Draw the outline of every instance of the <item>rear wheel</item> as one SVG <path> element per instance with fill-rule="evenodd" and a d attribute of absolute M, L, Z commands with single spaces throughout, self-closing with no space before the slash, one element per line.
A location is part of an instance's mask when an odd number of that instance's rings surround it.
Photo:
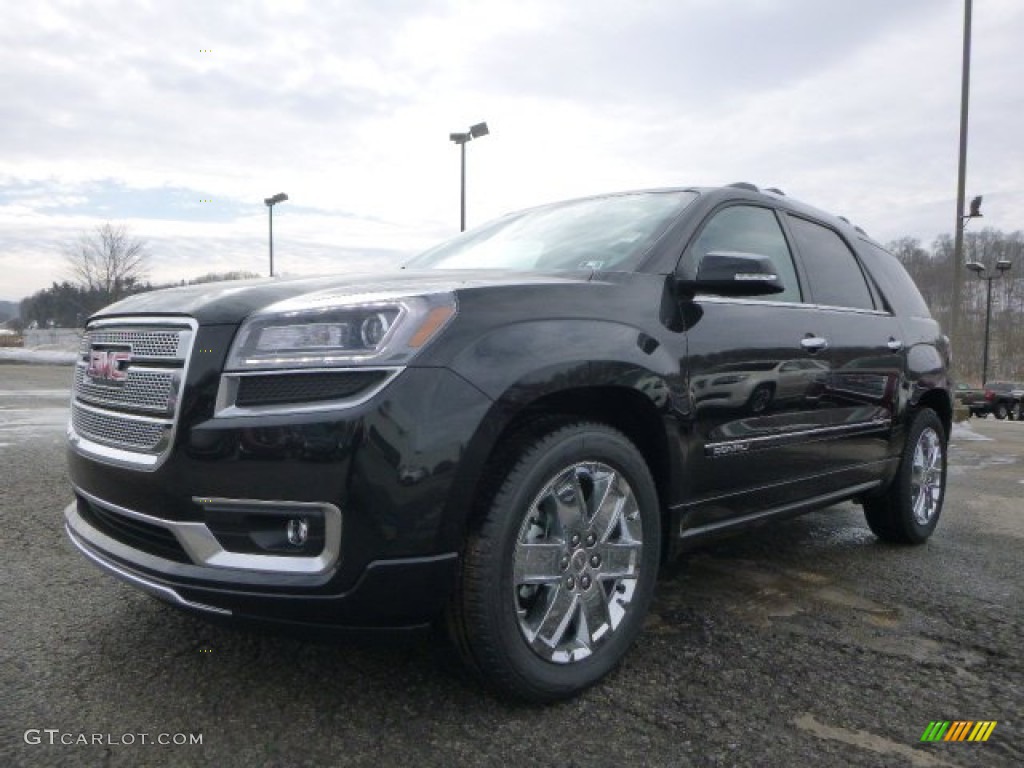
<path fill-rule="evenodd" d="M 1009 412 L 1007 407 L 1005 403 L 999 402 L 994 407 L 994 412 L 995 418 L 999 420 L 1003 420 L 1007 418 Z"/>
<path fill-rule="evenodd" d="M 927 540 L 937 525 L 944 499 L 946 468 L 946 452 L 947 440 L 942 422 L 933 410 L 923 409 L 917 413 L 911 424 L 907 441 L 896 477 L 884 493 L 864 498 L 864 510 L 869 527 L 881 539 L 895 543 L 920 544 Z"/>
<path fill-rule="evenodd" d="M 460 578 L 449 610 L 449 627 L 456 645 L 472 668 L 490 685 L 519 699 L 541 702 L 570 697 L 601 679 L 618 664 L 641 629 L 653 592 L 660 551 L 660 514 L 654 482 L 641 454 L 623 434 L 604 425 L 576 422 L 544 432 L 531 431 L 520 435 L 506 451 L 494 475 L 497 490 L 489 493 L 480 526 L 467 539 Z"/>

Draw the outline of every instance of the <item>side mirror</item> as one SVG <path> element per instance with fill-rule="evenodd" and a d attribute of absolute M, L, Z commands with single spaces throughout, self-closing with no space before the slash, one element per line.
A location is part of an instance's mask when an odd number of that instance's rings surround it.
<path fill-rule="evenodd" d="M 724 251 L 714 251 L 705 255 L 701 262 L 695 279 L 676 281 L 680 288 L 695 293 L 710 293 L 728 296 L 752 296 L 778 294 L 786 290 L 770 257 L 751 253 Z"/>

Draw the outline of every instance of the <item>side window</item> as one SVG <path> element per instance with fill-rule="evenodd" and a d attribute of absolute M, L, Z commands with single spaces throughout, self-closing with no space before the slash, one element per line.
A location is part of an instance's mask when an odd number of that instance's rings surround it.
<path fill-rule="evenodd" d="M 864 257 L 866 266 L 894 310 L 900 314 L 924 318 L 932 317 L 928 306 L 913 279 L 896 257 L 875 244 L 867 241 L 862 241 L 866 247 L 860 249 Z"/>
<path fill-rule="evenodd" d="M 868 309 L 875 309 L 869 287 L 854 254 L 838 234 L 832 230 L 796 216 L 788 216 L 788 221 L 806 272 L 814 302 L 822 305 Z"/>
<path fill-rule="evenodd" d="M 774 212 L 770 209 L 756 206 L 736 205 L 718 211 L 705 224 L 700 234 L 691 247 L 689 257 L 695 271 L 699 266 L 700 262 L 707 253 L 715 251 L 737 251 L 770 257 L 786 290 L 782 293 L 765 296 L 766 300 L 790 302 L 801 302 L 801 293 L 790 250 Z"/>

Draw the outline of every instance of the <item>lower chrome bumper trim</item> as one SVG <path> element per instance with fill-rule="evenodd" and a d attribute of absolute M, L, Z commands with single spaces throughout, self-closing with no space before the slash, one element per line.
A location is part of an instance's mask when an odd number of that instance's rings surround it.
<path fill-rule="evenodd" d="M 123 580 L 163 600 L 196 610 L 228 616 L 232 615 L 232 611 L 189 600 L 181 596 L 178 592 L 171 588 L 151 581 L 121 568 L 95 554 L 81 541 L 76 533 L 66 523 L 65 527 L 69 538 L 80 552 L 102 569 Z"/>

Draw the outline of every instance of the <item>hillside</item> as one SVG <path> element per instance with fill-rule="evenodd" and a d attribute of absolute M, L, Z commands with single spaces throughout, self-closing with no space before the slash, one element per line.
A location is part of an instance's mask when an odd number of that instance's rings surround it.
<path fill-rule="evenodd" d="M 19 316 L 19 303 L 10 301 L 0 301 L 0 322 Z"/>

